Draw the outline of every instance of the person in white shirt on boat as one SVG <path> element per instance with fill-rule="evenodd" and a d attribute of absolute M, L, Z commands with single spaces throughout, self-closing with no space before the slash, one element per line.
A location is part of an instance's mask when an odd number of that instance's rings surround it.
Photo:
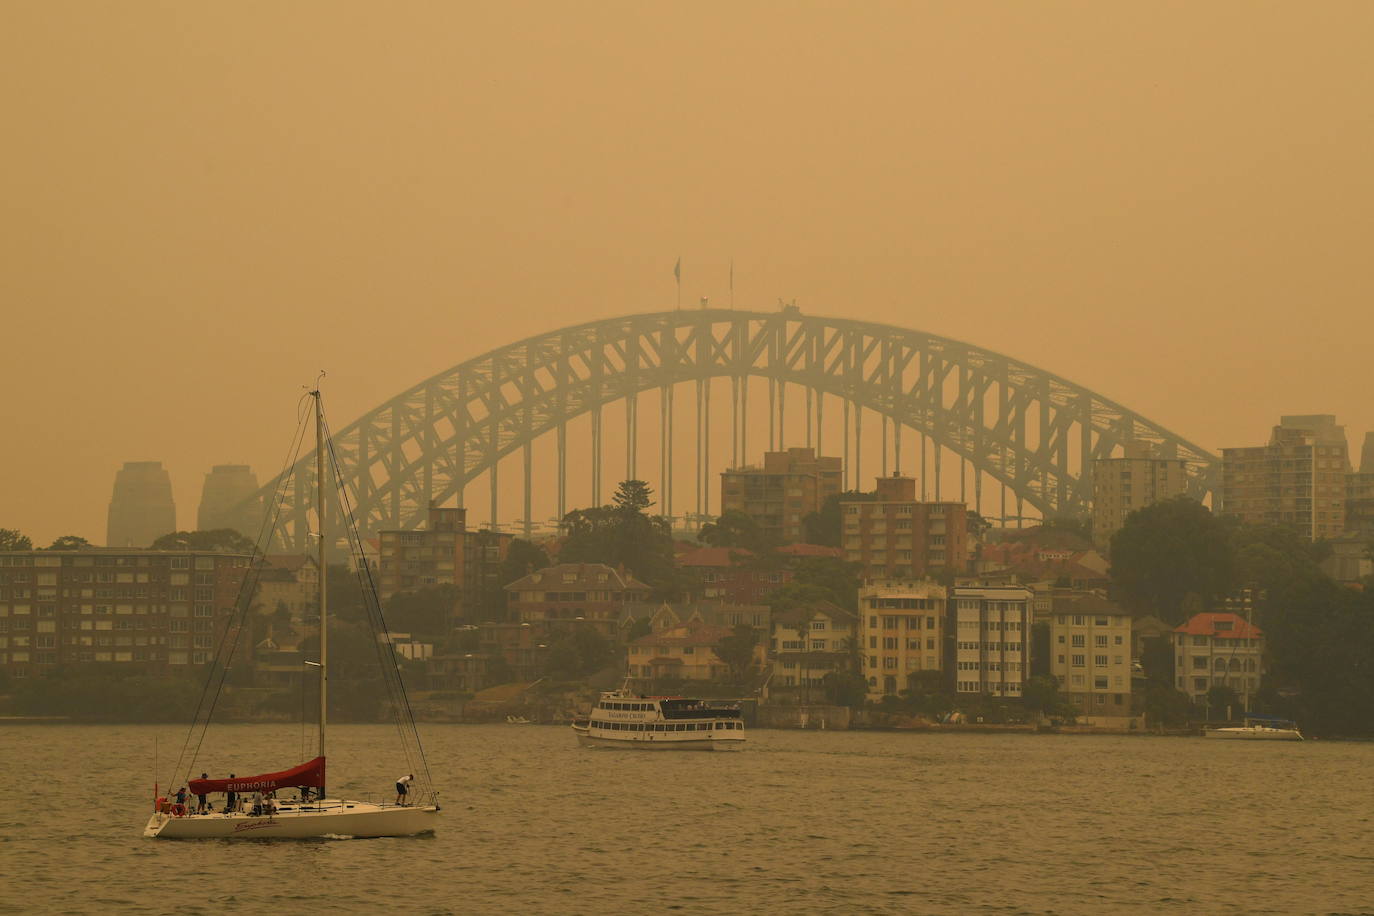
<path fill-rule="evenodd" d="M 408 794 L 408 785 L 414 778 L 414 774 L 410 774 L 397 779 L 396 784 L 397 796 L 396 805 L 403 805 Z"/>

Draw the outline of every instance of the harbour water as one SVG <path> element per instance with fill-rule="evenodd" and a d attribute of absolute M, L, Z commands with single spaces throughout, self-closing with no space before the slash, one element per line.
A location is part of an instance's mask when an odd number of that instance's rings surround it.
<path fill-rule="evenodd" d="M 423 727 L 426 749 L 445 809 L 436 835 L 408 839 L 292 841 L 156 841 L 140 836 L 151 805 L 155 737 L 164 781 L 186 734 L 181 726 L 0 726 L 5 791 L 0 816 L 0 912 L 129 913 L 309 912 L 356 913 L 736 913 L 1374 913 L 1374 743 L 1255 744 L 1179 738 L 750 731 L 748 749 L 738 754 L 664 754 L 578 748 L 568 728 L 512 725 Z M 330 729 L 331 794 L 385 798 L 405 766 L 392 728 L 342 725 Z M 226 726 L 213 729 L 196 766 L 217 775 L 275 769 L 300 762 L 303 735 L 286 726 Z"/>

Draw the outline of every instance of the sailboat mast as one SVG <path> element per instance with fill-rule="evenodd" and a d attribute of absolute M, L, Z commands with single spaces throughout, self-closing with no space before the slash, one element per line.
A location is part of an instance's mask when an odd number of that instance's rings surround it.
<path fill-rule="evenodd" d="M 319 627 L 320 652 L 319 721 L 319 735 L 318 756 L 324 757 L 327 716 L 327 688 L 328 674 L 327 651 L 327 612 L 326 537 L 327 515 L 325 500 L 325 444 L 320 390 L 316 389 L 312 394 L 315 402 L 316 436 L 316 498 L 318 535 Z"/>

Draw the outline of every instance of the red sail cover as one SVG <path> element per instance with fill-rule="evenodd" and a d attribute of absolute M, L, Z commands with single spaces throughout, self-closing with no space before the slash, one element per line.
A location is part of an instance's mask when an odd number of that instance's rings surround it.
<path fill-rule="evenodd" d="M 225 792 L 266 792 L 289 787 L 323 787 L 325 783 L 325 757 L 321 756 L 301 765 L 284 771 L 246 777 L 237 777 L 229 779 L 191 779 L 188 784 L 190 793 L 196 795 Z"/>

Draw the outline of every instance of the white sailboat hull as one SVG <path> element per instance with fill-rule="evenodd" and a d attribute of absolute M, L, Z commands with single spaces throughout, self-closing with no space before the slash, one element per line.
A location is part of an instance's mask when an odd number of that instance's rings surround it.
<path fill-rule="evenodd" d="M 1303 737 L 1297 729 L 1265 727 L 1261 726 L 1248 726 L 1207 729 L 1204 733 L 1204 737 L 1234 740 L 1287 741 L 1304 741 Z"/>
<path fill-rule="evenodd" d="M 435 830 L 439 810 L 437 806 L 398 806 L 330 799 L 323 806 L 281 811 L 273 815 L 216 814 L 177 816 L 155 811 L 144 830 L 144 837 L 171 838 L 284 838 L 297 839 L 327 837 L 389 837 L 414 835 Z"/>

